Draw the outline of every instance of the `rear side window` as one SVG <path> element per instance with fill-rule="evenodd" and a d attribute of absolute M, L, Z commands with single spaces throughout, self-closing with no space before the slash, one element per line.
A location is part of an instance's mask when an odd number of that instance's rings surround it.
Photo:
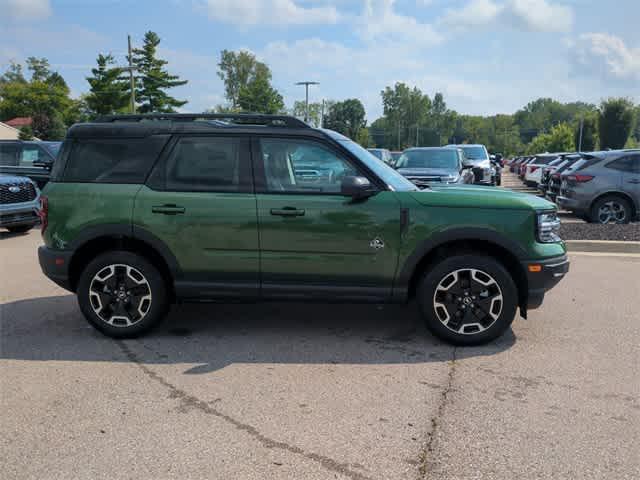
<path fill-rule="evenodd" d="M 616 160 L 607 164 L 607 168 L 609 168 L 625 172 L 640 173 L 640 155 L 631 155 Z"/>
<path fill-rule="evenodd" d="M 19 144 L 15 143 L 0 143 L 0 166 L 18 166 L 18 153 L 20 149 Z"/>
<path fill-rule="evenodd" d="M 212 137 L 183 137 L 179 139 L 166 162 L 165 171 L 165 189 L 171 191 L 214 192 L 252 192 L 250 153 L 248 140 L 231 137 Z"/>
<path fill-rule="evenodd" d="M 166 142 L 169 136 L 153 136 L 145 138 L 89 139 L 80 139 L 74 141 L 64 170 L 63 181 L 67 182 L 90 183 L 116 183 L 129 184 L 143 183 L 148 173 Z"/>

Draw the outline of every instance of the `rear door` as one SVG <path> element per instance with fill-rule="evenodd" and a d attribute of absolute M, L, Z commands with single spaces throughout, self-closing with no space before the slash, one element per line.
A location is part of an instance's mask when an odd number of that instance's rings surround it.
<path fill-rule="evenodd" d="M 630 195 L 634 200 L 636 208 L 640 208 L 640 154 L 631 154 L 612 162 L 607 165 L 608 168 L 612 168 L 620 172 L 620 187 L 622 191 Z"/>
<path fill-rule="evenodd" d="M 296 298 L 300 297 L 382 299 L 389 297 L 396 268 L 400 241 L 400 205 L 392 191 L 383 191 L 365 200 L 356 202 L 340 194 L 341 179 L 348 175 L 366 176 L 364 172 L 340 150 L 327 143 L 314 139 L 262 137 L 254 142 L 254 169 L 256 176 L 256 194 L 260 234 L 262 290 L 264 296 Z M 306 171 L 311 165 L 319 174 L 312 179 L 299 174 L 299 166 Z"/>
<path fill-rule="evenodd" d="M 134 213 L 134 231 L 139 235 L 152 234 L 168 247 L 175 257 L 180 271 L 176 284 L 178 296 L 199 298 L 216 297 L 257 296 L 259 292 L 259 259 L 256 205 L 252 178 L 249 139 L 230 135 L 185 135 L 174 138 L 152 173 L 146 185 L 142 187 L 136 199 Z"/>

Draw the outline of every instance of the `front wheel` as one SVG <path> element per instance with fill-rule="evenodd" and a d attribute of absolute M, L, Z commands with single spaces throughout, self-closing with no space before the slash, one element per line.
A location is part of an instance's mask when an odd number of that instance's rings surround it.
<path fill-rule="evenodd" d="M 517 288 L 511 276 L 501 263 L 490 257 L 478 254 L 464 254 L 450 257 L 441 261 L 426 272 L 417 291 L 419 305 L 428 329 L 436 336 L 450 343 L 463 346 L 484 344 L 502 335 L 514 321 L 518 300 Z"/>
<path fill-rule="evenodd" d="M 591 210 L 591 214 L 590 219 L 592 223 L 597 223 L 604 224 L 611 223 L 624 224 L 629 223 L 631 215 L 631 206 L 627 200 L 617 195 L 610 195 L 602 198 L 595 202 Z"/>
<path fill-rule="evenodd" d="M 115 338 L 125 338 L 138 336 L 155 326 L 162 320 L 168 308 L 167 290 L 165 282 L 157 268 L 144 258 L 131 252 L 123 251 L 112 251 L 101 254 L 89 263 L 80 276 L 77 291 L 79 305 L 86 319 L 97 329 L 106 335 Z"/>

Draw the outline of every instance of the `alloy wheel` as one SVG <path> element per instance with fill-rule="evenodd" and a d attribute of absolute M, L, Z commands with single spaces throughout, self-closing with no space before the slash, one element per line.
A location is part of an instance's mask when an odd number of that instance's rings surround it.
<path fill-rule="evenodd" d="M 148 313 L 151 307 L 152 296 L 149 283 L 140 271 L 128 265 L 120 264 L 112 264 L 103 268 L 96 273 L 91 282 L 89 289 L 89 296 L 90 304 L 95 314 L 104 322 L 115 327 L 129 327 L 141 321 Z"/>
<path fill-rule="evenodd" d="M 499 318 L 503 308 L 503 300 L 502 291 L 496 280 L 486 272 L 476 269 L 459 269 L 445 275 L 439 283 L 433 296 L 433 306 L 438 320 L 450 330 L 456 333 L 469 335 L 480 333 L 491 327 Z"/>
<path fill-rule="evenodd" d="M 603 224 L 612 223 L 623 223 L 626 219 L 627 214 L 624 206 L 615 200 L 611 200 L 601 205 L 598 211 L 598 219 L 599 223 Z"/>

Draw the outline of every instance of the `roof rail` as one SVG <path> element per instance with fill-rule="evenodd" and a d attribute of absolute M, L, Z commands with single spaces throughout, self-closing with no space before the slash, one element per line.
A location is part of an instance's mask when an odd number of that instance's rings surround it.
<path fill-rule="evenodd" d="M 181 113 L 156 113 L 152 114 L 135 114 L 113 115 L 101 116 L 94 121 L 100 123 L 124 122 L 159 121 L 188 122 L 214 120 L 231 123 L 239 126 L 244 125 L 256 125 L 280 127 L 295 128 L 311 128 L 308 124 L 301 120 L 292 116 L 282 115 L 251 114 L 235 113 L 197 113 L 193 114 Z"/>

